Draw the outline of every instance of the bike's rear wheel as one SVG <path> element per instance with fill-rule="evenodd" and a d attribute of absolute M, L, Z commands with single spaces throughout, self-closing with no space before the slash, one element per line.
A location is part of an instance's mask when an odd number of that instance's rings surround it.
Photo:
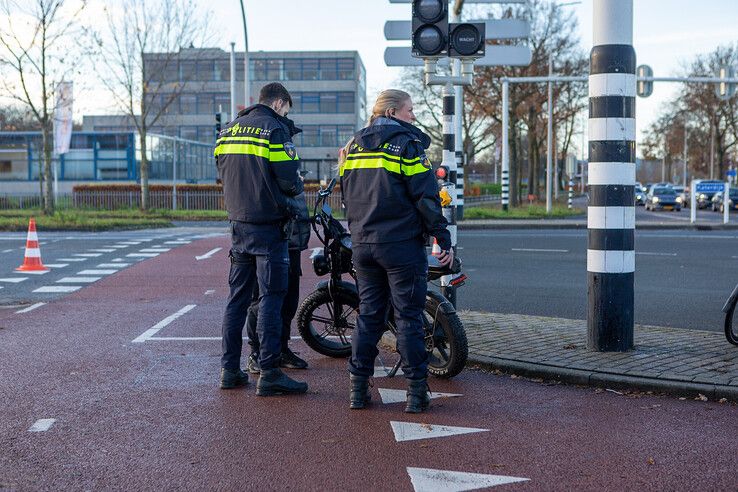
<path fill-rule="evenodd" d="M 359 301 L 357 296 L 344 291 L 339 291 L 331 295 L 326 288 L 312 293 L 304 299 L 299 308 L 296 316 L 299 333 L 308 346 L 320 354 L 332 357 L 348 357 L 351 353 L 351 335 L 356 327 Z M 338 312 L 334 308 L 334 295 L 338 305 Z"/>
<path fill-rule="evenodd" d="M 724 324 L 726 338 L 731 344 L 738 345 L 738 317 L 735 316 L 736 308 L 738 304 L 738 297 L 735 297 L 725 316 L 725 326 Z"/>

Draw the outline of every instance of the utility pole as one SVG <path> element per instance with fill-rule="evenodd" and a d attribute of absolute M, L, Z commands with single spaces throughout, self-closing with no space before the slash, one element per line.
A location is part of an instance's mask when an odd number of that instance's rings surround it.
<path fill-rule="evenodd" d="M 664 144 L 664 151 L 662 159 L 661 174 L 661 182 L 665 182 L 665 163 L 667 151 L 667 137 L 665 133 L 663 142 Z"/>
<path fill-rule="evenodd" d="M 244 0 L 240 0 L 240 4 L 242 13 L 242 18 L 244 33 L 245 48 L 244 49 L 244 95 L 245 93 L 244 107 L 248 107 L 250 104 L 250 92 L 249 69 L 249 56 L 248 39 L 246 17 L 244 2 Z"/>
<path fill-rule="evenodd" d="M 593 46 L 590 55 L 589 90 L 590 113 L 589 118 L 589 182 L 587 272 L 588 278 L 588 348 L 598 351 L 626 351 L 633 348 L 635 251 L 634 246 L 635 214 L 634 196 L 635 174 L 635 114 L 630 110 L 635 106 L 636 86 L 636 56 L 632 45 L 633 21 L 633 0 L 593 0 Z"/>
<path fill-rule="evenodd" d="M 547 109 L 548 113 L 547 130 L 547 149 L 546 172 L 546 213 L 549 214 L 552 212 L 552 160 L 553 134 L 552 136 L 553 128 L 553 108 L 552 102 L 553 98 L 552 91 L 552 83 L 549 79 L 548 83 L 548 100 Z M 553 75 L 553 63 L 552 58 L 549 54 L 549 78 Z"/>
<path fill-rule="evenodd" d="M 686 189 L 687 181 L 687 174 L 688 166 L 687 162 L 688 144 L 688 129 L 685 120 L 684 129 L 683 152 L 683 185 Z"/>
<path fill-rule="evenodd" d="M 454 87 L 455 103 L 455 157 L 457 169 L 456 200 L 456 216 L 457 220 L 463 220 L 464 202 L 464 172 L 463 151 L 463 87 L 458 85 Z M 461 22 L 461 15 L 464 3 L 464 0 L 456 0 L 451 13 L 451 22 L 456 23 Z M 461 76 L 461 60 L 454 58 L 452 75 L 457 76 Z"/>
<path fill-rule="evenodd" d="M 502 149 L 501 156 L 502 154 L 501 172 L 502 176 L 501 197 L 502 207 L 504 211 L 509 211 L 509 145 L 508 141 L 509 137 L 509 83 L 507 79 L 503 79 L 502 84 Z"/>
<path fill-rule="evenodd" d="M 230 86 L 231 108 L 231 121 L 235 119 L 237 114 L 236 107 L 237 109 L 236 100 L 236 67 L 235 46 L 235 42 L 231 42 L 230 65 Z"/>
<path fill-rule="evenodd" d="M 714 154 L 715 148 L 714 144 L 715 140 L 715 130 L 713 122 L 711 120 L 710 129 L 710 179 L 713 180 L 714 178 Z"/>

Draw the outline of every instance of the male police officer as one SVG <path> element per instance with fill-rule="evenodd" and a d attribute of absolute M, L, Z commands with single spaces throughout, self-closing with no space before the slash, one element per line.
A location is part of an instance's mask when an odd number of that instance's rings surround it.
<path fill-rule="evenodd" d="M 304 190 L 298 174 L 300 163 L 291 138 L 298 130 L 286 116 L 292 105 L 291 95 L 280 83 L 269 83 L 261 89 L 258 103 L 240 112 L 235 120 L 220 132 L 215 151 L 219 173 L 223 182 L 226 207 L 231 228 L 232 246 L 230 251 L 231 265 L 229 277 L 230 293 L 223 320 L 223 350 L 220 388 L 227 389 L 248 384 L 248 375 L 239 368 L 242 345 L 242 332 L 255 281 L 259 284 L 260 291 L 259 314 L 257 328 L 260 344 L 260 361 L 261 372 L 257 387 L 257 396 L 307 392 L 307 384 L 292 380 L 279 369 L 282 326 L 280 312 L 287 287 L 289 262 L 288 255 L 289 224 L 294 213 L 290 208 L 287 198 L 299 195 Z"/>

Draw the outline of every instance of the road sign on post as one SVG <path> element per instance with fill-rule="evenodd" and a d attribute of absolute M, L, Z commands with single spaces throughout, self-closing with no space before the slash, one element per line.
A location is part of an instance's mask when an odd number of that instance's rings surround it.
<path fill-rule="evenodd" d="M 734 96 L 736 91 L 736 84 L 728 82 L 719 82 L 715 87 L 717 97 L 723 100 L 727 100 Z M 733 79 L 735 76 L 735 71 L 733 67 L 722 66 L 719 70 L 718 77 L 721 79 Z"/>
<path fill-rule="evenodd" d="M 474 66 L 525 66 L 529 65 L 532 59 L 532 53 L 529 47 L 525 46 L 508 45 L 500 46 L 496 45 L 494 46 L 487 46 L 483 57 L 474 61 Z M 384 61 L 387 66 L 423 66 L 423 59 L 413 58 L 410 47 L 386 47 L 384 55 Z M 443 58 L 437 61 L 439 66 L 444 66 L 449 64 L 449 58 Z"/>
<path fill-rule="evenodd" d="M 636 83 L 637 92 L 638 97 L 648 97 L 652 94 L 653 90 L 653 82 L 640 80 Z M 652 68 L 648 65 L 641 65 L 637 67 L 636 73 L 637 77 L 653 77 L 653 72 Z"/>

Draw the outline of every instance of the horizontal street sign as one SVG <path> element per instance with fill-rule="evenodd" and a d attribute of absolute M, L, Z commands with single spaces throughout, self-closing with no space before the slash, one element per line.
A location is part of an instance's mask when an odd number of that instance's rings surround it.
<path fill-rule="evenodd" d="M 731 176 L 732 177 L 737 175 L 738 174 L 736 170 L 737 169 L 729 169 L 727 172 L 727 176 Z"/>
<path fill-rule="evenodd" d="M 485 23 L 486 27 L 486 39 L 503 39 L 526 38 L 530 35 L 530 25 L 527 21 L 515 19 L 503 19 L 495 20 L 489 19 L 487 20 L 477 20 L 463 21 L 470 23 Z M 411 21 L 386 21 L 384 28 L 384 35 L 387 40 L 410 40 L 412 35 L 412 28 Z"/>
<path fill-rule="evenodd" d="M 505 3 L 509 4 L 516 3 L 514 4 L 526 3 L 527 0 L 465 0 L 465 3 L 469 4 L 472 3 L 497 4 Z M 390 0 L 390 3 L 394 3 L 403 4 L 412 3 L 412 0 Z"/>
<path fill-rule="evenodd" d="M 527 46 L 487 46 L 485 56 L 474 61 L 475 66 L 525 66 L 530 64 L 532 57 L 531 49 Z M 389 47 L 385 49 L 384 58 L 386 66 L 423 66 L 423 60 L 412 56 L 410 47 Z M 437 64 L 446 66 L 449 62 L 449 58 L 441 58 Z"/>
<path fill-rule="evenodd" d="M 707 182 L 702 183 L 696 183 L 696 193 L 711 193 L 722 192 L 724 189 L 724 183 Z"/>

